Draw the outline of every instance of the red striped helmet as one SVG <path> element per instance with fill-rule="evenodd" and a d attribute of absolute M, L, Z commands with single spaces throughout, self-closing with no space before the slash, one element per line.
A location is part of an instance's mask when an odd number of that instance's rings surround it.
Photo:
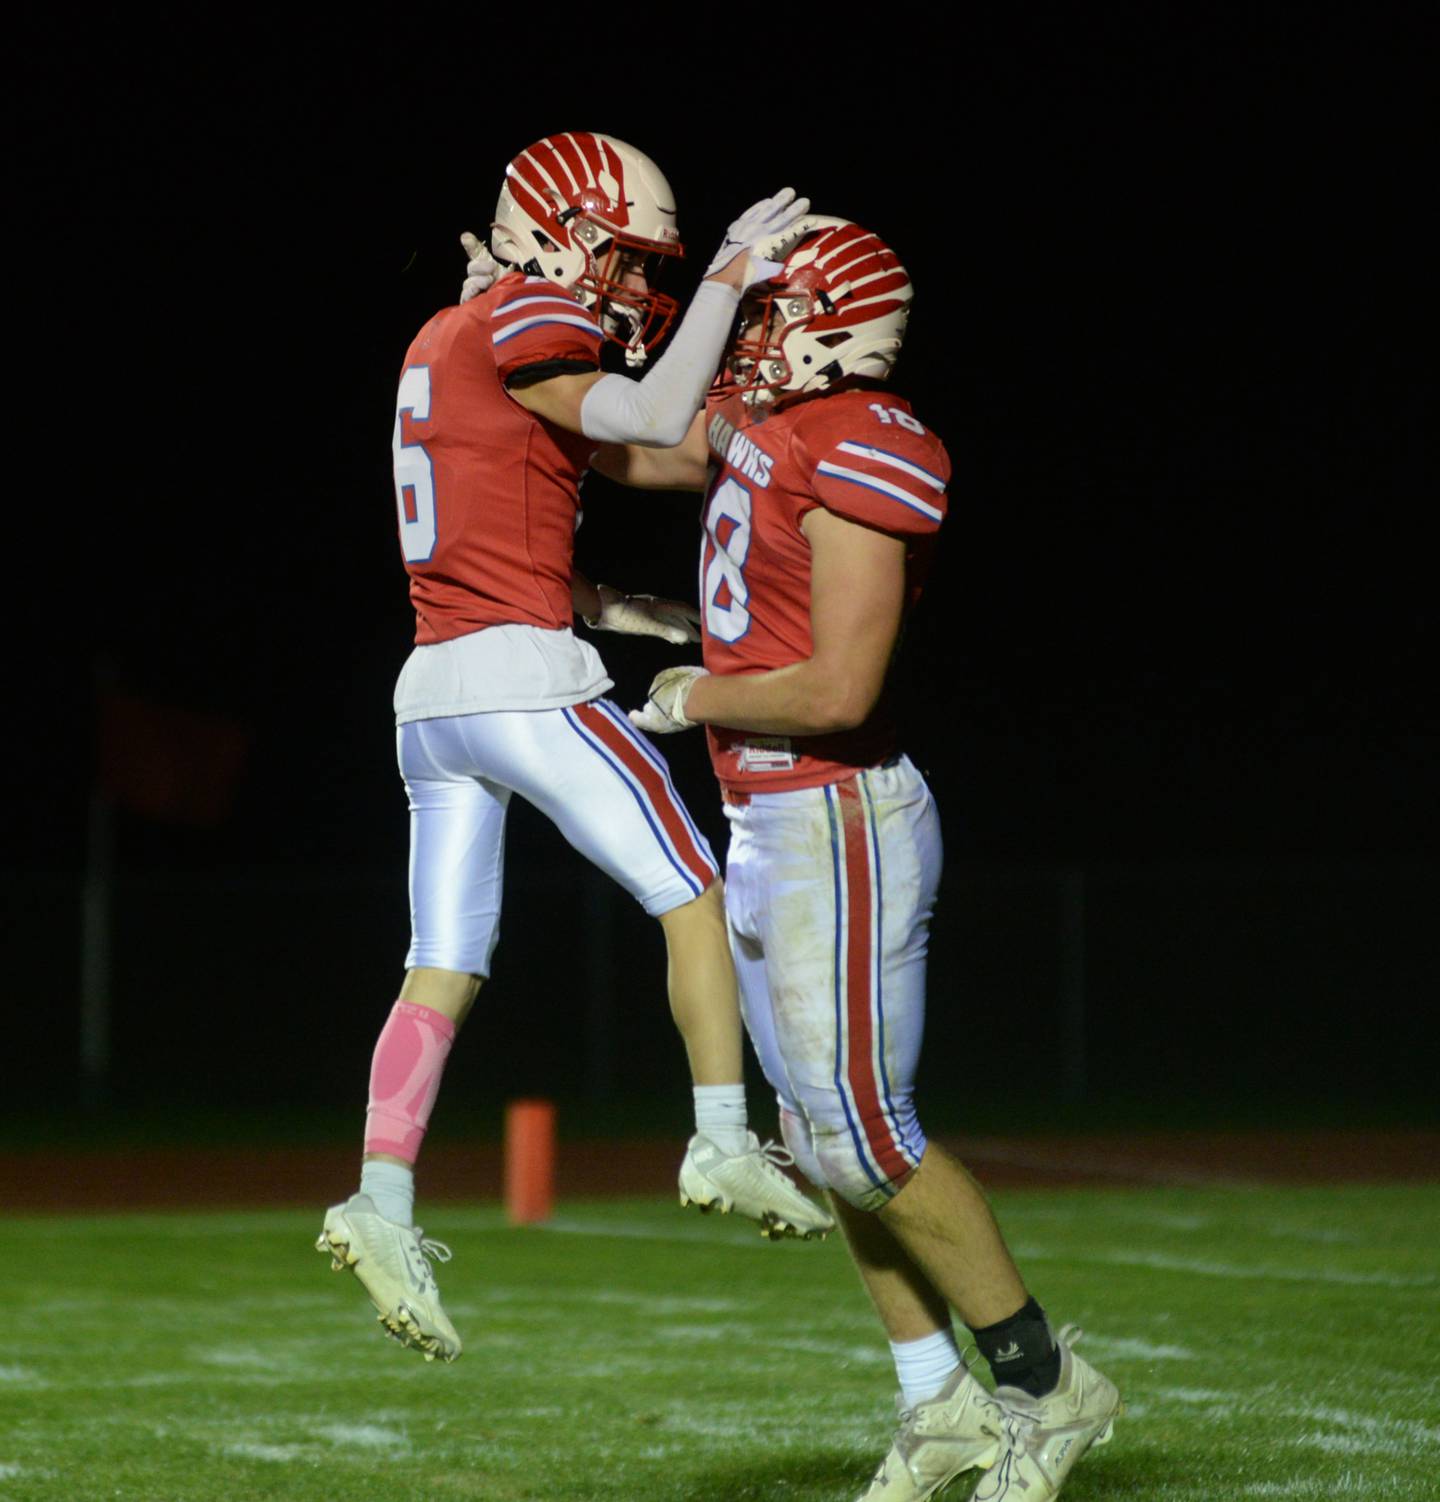
<path fill-rule="evenodd" d="M 739 331 L 729 350 L 727 383 L 751 402 L 771 402 L 782 394 L 825 390 L 847 375 L 886 378 L 901 348 L 914 288 L 899 258 L 879 237 L 844 219 L 816 215 L 804 222 L 812 227 L 785 260 L 781 273 L 746 296 Z"/>
<path fill-rule="evenodd" d="M 677 229 L 673 194 L 663 174 L 649 157 L 619 139 L 594 133 L 576 132 L 548 136 L 517 155 L 507 167 L 492 228 L 491 247 L 496 259 L 574 290 L 587 307 L 593 308 L 610 338 L 624 346 L 629 363 L 644 363 L 646 348 L 662 339 L 677 310 L 675 300 L 648 287 L 656 265 L 650 258 L 684 255 Z M 645 289 L 625 285 L 624 277 L 637 270 L 645 272 Z"/>

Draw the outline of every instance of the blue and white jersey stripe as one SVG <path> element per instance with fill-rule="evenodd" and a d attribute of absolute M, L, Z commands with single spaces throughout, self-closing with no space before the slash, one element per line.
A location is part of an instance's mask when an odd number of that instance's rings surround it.
<path fill-rule="evenodd" d="M 876 476 L 837 465 L 827 460 L 817 465 L 817 472 L 876 491 L 893 499 L 938 523 L 944 520 L 944 512 L 901 486 Z"/>
<path fill-rule="evenodd" d="M 543 304 L 560 307 L 575 313 L 580 311 L 580 305 L 572 298 L 558 294 L 537 293 L 537 294 L 515 297 L 500 305 L 494 311 L 494 318 L 502 318 L 518 308 Z"/>
<path fill-rule="evenodd" d="M 847 441 L 837 445 L 837 451 L 890 466 L 912 477 L 920 480 L 938 492 L 944 493 L 947 482 L 909 460 L 877 447 Z"/>
<path fill-rule="evenodd" d="M 603 338 L 603 330 L 589 317 L 578 315 L 557 315 L 538 314 L 507 324 L 504 328 L 492 332 L 492 343 L 497 346 L 530 328 L 548 324 L 573 326 L 597 338 Z"/>

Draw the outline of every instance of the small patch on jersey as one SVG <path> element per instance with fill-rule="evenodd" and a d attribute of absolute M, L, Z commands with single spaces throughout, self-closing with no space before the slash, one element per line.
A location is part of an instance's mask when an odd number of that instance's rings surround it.
<path fill-rule="evenodd" d="M 793 770 L 795 759 L 788 737 L 766 737 L 746 740 L 741 746 L 738 762 L 740 772 L 768 772 Z"/>

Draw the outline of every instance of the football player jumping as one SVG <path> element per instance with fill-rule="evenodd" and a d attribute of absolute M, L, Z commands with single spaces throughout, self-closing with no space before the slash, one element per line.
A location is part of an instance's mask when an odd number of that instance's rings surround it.
<path fill-rule="evenodd" d="M 844 220 L 815 217 L 777 275 L 747 293 L 724 379 L 678 449 L 609 448 L 597 467 L 635 486 L 703 489 L 701 587 L 705 666 L 662 671 L 634 723 L 655 733 L 705 724 L 731 830 L 725 900 L 747 1028 L 779 1101 L 784 1139 L 808 1177 L 827 1191 L 891 1344 L 901 1388 L 899 1428 L 863 1502 L 919 1502 L 964 1472 L 985 1472 L 976 1497 L 993 1502 L 1045 1502 L 1089 1447 L 1107 1440 L 1121 1405 L 1115 1386 L 1072 1351 L 1070 1330 L 1057 1337 L 1019 1275 L 983 1193 L 962 1165 L 924 1137 L 912 1090 L 923 1025 L 928 932 L 941 868 L 940 822 L 927 784 L 900 748 L 885 680 L 906 613 L 919 596 L 946 507 L 951 464 L 941 442 L 885 382 L 902 343 L 913 290 L 907 271 L 881 239 Z M 997 1380 L 992 1398 L 964 1366 L 950 1322 L 953 1308 L 968 1327 Z"/>
<path fill-rule="evenodd" d="M 742 1082 L 741 1025 L 715 859 L 672 787 L 664 761 L 603 694 L 612 684 L 596 651 L 572 633 L 573 609 L 599 629 L 698 640 L 686 606 L 593 586 L 571 566 L 580 478 L 600 443 L 677 444 L 701 406 L 746 287 L 776 271 L 808 202 L 785 189 L 735 220 L 664 356 L 641 381 L 599 371 L 599 348 L 609 338 L 638 366 L 675 316 L 675 303 L 649 286 L 650 262 L 681 254 L 672 193 L 655 163 L 631 146 L 602 134 L 568 133 L 537 142 L 508 165 L 491 238 L 502 276 L 476 246 L 465 300 L 432 316 L 409 346 L 400 379 L 392 444 L 400 541 L 418 621 L 415 645 L 395 688 L 399 764 L 409 798 L 412 937 L 403 987 L 373 1052 L 360 1191 L 329 1209 L 316 1247 L 358 1276 L 389 1334 L 431 1358 L 456 1359 L 462 1344 L 441 1303 L 429 1257 L 448 1261 L 449 1251 L 413 1226 L 414 1167 L 455 1035 L 475 1001 L 497 945 L 506 808 L 517 792 L 552 819 L 571 844 L 627 889 L 662 926 L 668 948 L 671 1008 L 686 1045 L 696 1092 L 696 1127 L 681 1169 L 681 1199 L 754 1217 L 768 1235 L 824 1235 L 834 1220 L 774 1166 L 789 1155 L 748 1132 Z"/>

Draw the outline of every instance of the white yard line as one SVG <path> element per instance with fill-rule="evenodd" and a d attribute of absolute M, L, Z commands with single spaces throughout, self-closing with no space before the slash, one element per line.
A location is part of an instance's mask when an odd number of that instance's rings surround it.
<path fill-rule="evenodd" d="M 1102 1357 L 1121 1360 L 1160 1361 L 1191 1361 L 1197 1359 L 1196 1353 L 1182 1346 L 1165 1344 L 1156 1344 L 1140 1339 L 1087 1334 L 1085 1347 Z"/>
<path fill-rule="evenodd" d="M 1061 1248 L 1030 1241 L 1015 1244 L 1015 1254 L 1023 1261 L 1051 1261 L 1083 1265 L 1132 1267 L 1228 1280 L 1248 1280 L 1398 1289 L 1426 1289 L 1440 1286 L 1440 1276 L 1419 1274 L 1411 1276 L 1306 1267 L 1247 1266 L 1209 1259 L 1183 1257 L 1157 1251 L 1089 1251 L 1074 1247 Z"/>
<path fill-rule="evenodd" d="M 1288 1442 L 1308 1447 L 1342 1453 L 1413 1455 L 1419 1450 L 1440 1449 L 1440 1427 L 1410 1420 L 1374 1415 L 1323 1404 L 1285 1402 L 1284 1390 L 1273 1384 L 1259 1390 L 1223 1390 L 1211 1388 L 1161 1387 L 1151 1388 L 1145 1396 L 1156 1403 L 1168 1402 L 1189 1407 L 1207 1407 L 1225 1413 L 1238 1408 L 1251 1413 L 1261 1413 L 1277 1421 L 1290 1420 L 1309 1426 Z M 1283 1431 L 1277 1431 L 1277 1443 L 1287 1442 Z"/>
<path fill-rule="evenodd" d="M 1249 1484 L 1237 1495 L 1248 1498 L 1314 1499 L 1318 1502 L 1326 1502 L 1335 1497 L 1364 1497 L 1369 1502 L 1377 1502 L 1386 1497 L 1405 1497 L 1414 1495 L 1409 1486 L 1403 1483 L 1387 1482 L 1370 1470 L 1359 1473 L 1347 1472 L 1334 1479 L 1301 1478 L 1283 1482 L 1257 1482 Z"/>
<path fill-rule="evenodd" d="M 1144 1211 L 1125 1215 L 1128 1221 L 1186 1234 L 1209 1229 L 1215 1225 L 1215 1218 L 1209 1215 L 1151 1211 Z"/>
<path fill-rule="evenodd" d="M 1377 1439 L 1396 1438 L 1417 1445 L 1440 1447 L 1440 1426 L 1432 1426 L 1413 1421 L 1384 1417 L 1376 1417 L 1326 1405 L 1304 1405 L 1288 1410 L 1294 1416 L 1318 1423 L 1327 1423 L 1369 1435 Z"/>
<path fill-rule="evenodd" d="M 1295 1442 L 1298 1446 L 1331 1454 L 1370 1455 L 1377 1453 L 1377 1448 L 1371 1439 L 1358 1436 L 1322 1433 L 1301 1434 Z M 1384 1454 L 1389 1453 L 1398 1456 L 1407 1453 L 1400 1447 L 1381 1446 L 1378 1453 Z"/>
<path fill-rule="evenodd" d="M 199 1364 L 227 1370 L 238 1370 L 292 1375 L 298 1377 L 306 1371 L 306 1365 L 298 1357 L 282 1356 L 272 1351 L 265 1351 L 252 1347 L 221 1347 L 222 1348 L 192 1350 L 189 1354 Z"/>
<path fill-rule="evenodd" d="M 1231 1391 L 1209 1388 L 1175 1387 L 1149 1389 L 1149 1397 L 1156 1399 L 1164 1399 L 1186 1405 L 1213 1405 L 1234 1403 L 1236 1395 Z"/>
<path fill-rule="evenodd" d="M 371 1424 L 329 1424 L 316 1428 L 313 1432 L 319 1437 L 339 1446 L 394 1451 L 409 1451 L 409 1437 L 402 1431 Z"/>
<path fill-rule="evenodd" d="M 1275 1239 L 1297 1240 L 1313 1244 L 1364 1247 L 1374 1244 L 1362 1236 L 1332 1228 L 1319 1228 L 1274 1221 L 1263 1223 L 1258 1229 Z"/>
<path fill-rule="evenodd" d="M 304 1459 L 305 1451 L 302 1446 L 290 1444 L 275 1445 L 256 1442 L 230 1442 L 221 1447 L 221 1453 L 239 1458 L 259 1460 L 275 1463 L 290 1463 Z"/>
<path fill-rule="evenodd" d="M 700 1313 L 723 1315 L 741 1313 L 748 1307 L 744 1301 L 728 1298 L 636 1293 L 625 1290 L 600 1288 L 591 1290 L 572 1290 L 570 1294 L 576 1302 L 631 1308 L 639 1308 L 656 1315 Z"/>
<path fill-rule="evenodd" d="M 1023 1259 L 1085 1262 L 1102 1265 L 1127 1266 L 1231 1280 L 1252 1280 L 1401 1289 L 1433 1288 L 1440 1284 L 1440 1277 L 1424 1274 L 1409 1276 L 1328 1268 L 1312 1269 L 1246 1266 L 1209 1259 L 1189 1258 L 1161 1252 L 1136 1252 L 1118 1251 L 1086 1254 L 1072 1249 L 1060 1250 L 1030 1242 L 1016 1248 Z M 714 1227 L 691 1230 L 653 1229 L 643 1225 L 597 1222 L 562 1216 L 534 1228 L 551 1234 L 693 1245 L 701 1244 L 774 1253 L 774 1249 L 758 1236 L 717 1239 Z M 1193 1229 L 1195 1217 L 1153 1216 L 1155 1223 L 1179 1229 Z M 1148 1359 L 1187 1359 L 1188 1355 L 1172 1354 L 1182 1348 L 1159 1347 Z M 1299 1234 L 1277 1226 L 1275 1234 Z M 1137 1349 L 1134 1354 L 1145 1360 L 1148 1353 Z"/>
<path fill-rule="evenodd" d="M 688 1244 L 705 1243 L 716 1246 L 774 1251 L 757 1233 L 753 1240 L 737 1237 L 720 1241 L 712 1229 L 698 1228 L 692 1232 L 652 1230 L 643 1226 L 612 1223 L 593 1223 L 565 1217 L 558 1217 L 532 1228 L 554 1234 L 587 1236 L 618 1239 L 630 1239 Z"/>
<path fill-rule="evenodd" d="M 880 1340 L 881 1332 L 877 1326 L 875 1344 L 861 1345 L 805 1338 L 789 1338 L 785 1344 L 786 1351 L 797 1351 L 843 1362 L 866 1366 L 890 1366 L 892 1359 L 888 1350 Z"/>
<path fill-rule="evenodd" d="M 1415 1502 L 1420 1496 L 1416 1483 L 1383 1476 L 1370 1467 L 1331 1478 L 1299 1477 L 1282 1481 L 1238 1482 L 1228 1474 L 1213 1481 L 1200 1483 L 1161 1483 L 1155 1488 L 1146 1487 L 1143 1494 L 1145 1502 L 1213 1502 L 1218 1490 L 1228 1497 L 1248 1499 L 1291 1499 L 1295 1502 L 1330 1502 L 1334 1498 L 1364 1498 L 1366 1502 Z"/>
<path fill-rule="evenodd" d="M 1306 1268 L 1249 1267 L 1211 1260 L 1184 1258 L 1158 1252 L 1116 1252 L 1076 1259 L 1094 1261 L 1110 1265 L 1138 1267 L 1225 1279 L 1329 1284 L 1342 1286 L 1379 1287 L 1402 1289 L 1435 1287 L 1440 1281 L 1434 1274 L 1408 1277 L 1379 1273 L 1358 1273 L 1338 1269 Z"/>
<path fill-rule="evenodd" d="M 308 1385 L 314 1382 L 313 1369 L 297 1366 L 287 1376 L 268 1372 L 222 1370 L 198 1371 L 191 1369 L 156 1372 L 126 1378 L 102 1378 L 86 1375 L 63 1379 L 35 1378 L 31 1383 L 17 1384 L 21 1390 L 67 1392 L 131 1391 L 183 1386 L 192 1387 L 202 1383 L 207 1387 L 269 1388 Z"/>

